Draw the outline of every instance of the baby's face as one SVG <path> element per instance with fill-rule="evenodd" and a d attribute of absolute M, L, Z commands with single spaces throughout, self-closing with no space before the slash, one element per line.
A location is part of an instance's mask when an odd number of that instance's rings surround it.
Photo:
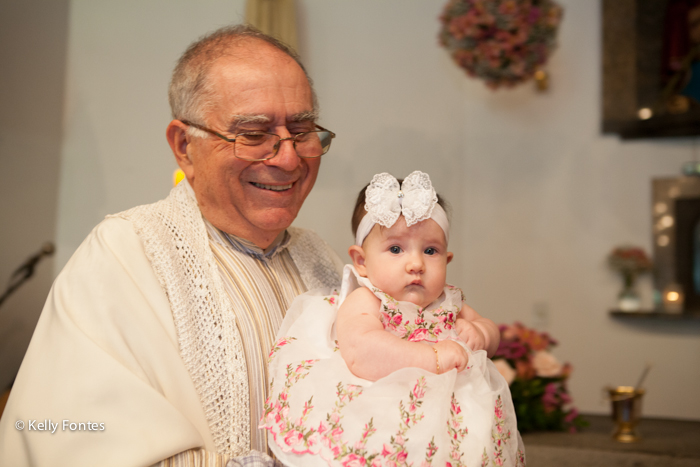
<path fill-rule="evenodd" d="M 361 275 L 368 278 L 372 284 L 399 301 L 407 301 L 425 308 L 442 294 L 446 278 L 446 265 L 452 260 L 452 253 L 448 253 L 444 232 L 434 220 L 429 219 L 407 227 L 404 217 L 400 216 L 391 228 L 385 228 L 375 225 L 363 243 L 364 260 L 355 261 L 356 268 Z"/>

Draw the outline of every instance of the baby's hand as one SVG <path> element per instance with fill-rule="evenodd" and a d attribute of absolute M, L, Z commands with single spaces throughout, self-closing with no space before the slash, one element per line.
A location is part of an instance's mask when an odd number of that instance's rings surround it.
<path fill-rule="evenodd" d="M 466 368 L 468 361 L 468 355 L 465 349 L 457 342 L 448 339 L 437 343 L 434 347 L 437 351 L 437 357 L 439 364 L 439 374 L 443 373 L 455 368 L 460 372 Z"/>
<path fill-rule="evenodd" d="M 486 338 L 481 329 L 466 319 L 461 318 L 457 318 L 455 324 L 455 329 L 458 334 L 460 339 L 471 349 L 474 351 L 481 350 L 486 350 Z"/>

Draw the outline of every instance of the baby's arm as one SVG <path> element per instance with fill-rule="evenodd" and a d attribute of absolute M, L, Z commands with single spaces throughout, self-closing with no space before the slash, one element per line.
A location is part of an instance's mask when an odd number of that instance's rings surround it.
<path fill-rule="evenodd" d="M 460 339 L 466 343 L 472 350 L 486 350 L 488 357 L 492 357 L 495 353 L 498 347 L 500 340 L 500 333 L 498 328 L 492 320 L 480 316 L 474 309 L 465 304 L 458 316 L 455 327 Z"/>
<path fill-rule="evenodd" d="M 383 329 L 379 316 L 380 301 L 368 288 L 360 287 L 351 293 L 339 308 L 336 327 L 339 348 L 342 356 L 351 372 L 357 376 L 371 381 L 375 381 L 399 369 L 407 367 L 416 367 L 437 373 L 436 355 L 432 346 L 421 343 L 406 341 Z M 435 345 L 441 373 L 456 368 L 461 372 L 466 366 L 469 359 L 466 352 L 457 342 L 446 340 Z"/>

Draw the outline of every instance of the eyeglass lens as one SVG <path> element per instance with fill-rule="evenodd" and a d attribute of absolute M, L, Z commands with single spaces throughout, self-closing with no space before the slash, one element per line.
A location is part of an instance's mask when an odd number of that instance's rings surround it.
<path fill-rule="evenodd" d="M 253 160 L 262 160 L 269 159 L 275 156 L 281 143 L 281 137 L 277 135 L 268 133 L 243 133 L 236 135 L 234 146 L 235 156 L 242 159 Z M 319 157 L 327 152 L 330 146 L 332 139 L 330 131 L 315 131 L 307 132 L 296 135 L 293 140 L 295 148 L 299 157 L 306 158 L 314 158 Z"/>

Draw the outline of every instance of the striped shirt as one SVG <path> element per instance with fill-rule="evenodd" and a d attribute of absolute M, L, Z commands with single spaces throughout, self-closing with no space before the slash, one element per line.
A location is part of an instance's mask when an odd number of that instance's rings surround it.
<path fill-rule="evenodd" d="M 264 251 L 251 242 L 222 232 L 205 220 L 210 240 L 210 245 L 222 277 L 225 289 L 232 303 L 237 326 L 242 339 L 247 364 L 250 399 L 250 409 L 251 449 L 267 452 L 267 431 L 258 429 L 269 384 L 267 359 L 287 309 L 297 295 L 304 293 L 307 289 L 297 268 L 287 248 L 291 237 L 286 230 Z"/>

